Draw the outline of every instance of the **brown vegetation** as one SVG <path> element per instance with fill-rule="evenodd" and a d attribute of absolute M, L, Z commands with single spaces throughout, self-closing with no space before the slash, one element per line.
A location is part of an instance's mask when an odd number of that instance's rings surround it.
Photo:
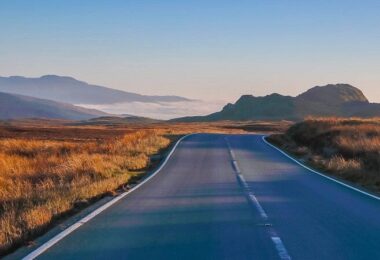
<path fill-rule="evenodd" d="M 282 132 L 289 128 L 293 123 L 289 121 L 254 121 L 238 122 L 224 121 L 208 123 L 204 122 L 196 123 L 169 123 L 163 122 L 142 124 L 144 123 L 131 123 L 111 125 L 99 125 L 87 124 L 83 121 L 79 126 L 77 122 L 50 120 L 33 120 L 17 120 L 4 122 L 0 123 L 0 138 L 12 138 L 54 140 L 60 140 L 82 141 L 97 140 L 112 139 L 116 137 L 120 137 L 127 133 L 137 131 L 141 129 L 158 130 L 163 131 L 167 134 L 184 134 L 198 132 L 227 133 L 241 133 L 250 132 L 271 133 Z"/>
<path fill-rule="evenodd" d="M 152 156 L 158 153 L 162 155 L 162 151 L 184 134 L 199 132 L 228 133 L 243 133 L 247 131 L 265 131 L 276 132 L 289 126 L 290 122 L 227 122 L 205 123 L 168 123 L 162 122 L 149 124 L 103 125 L 76 125 L 69 121 L 39 120 L 23 120 L 17 121 L 0 122 L 0 254 L 10 250 L 40 234 L 61 219 L 88 205 L 92 202 L 106 195 L 113 195 L 118 188 L 127 186 L 130 182 L 142 177 L 144 172 L 155 165 L 162 156 Z"/>
<path fill-rule="evenodd" d="M 80 204 L 85 204 L 93 198 L 113 191 L 125 183 L 148 166 L 150 162 L 149 157 L 169 145 L 169 139 L 164 137 L 162 133 L 157 130 L 143 130 L 110 140 L 80 142 L 74 141 L 57 141 L 14 139 L 0 139 L 0 250 L 5 251 L 15 244 L 19 243 L 43 230 L 51 221 L 68 212 Z"/>
<path fill-rule="evenodd" d="M 362 185 L 371 190 L 376 192 L 380 192 L 380 119 L 366 119 L 352 118 L 348 119 L 334 118 L 309 118 L 303 122 L 293 125 L 285 134 L 273 135 L 268 140 L 289 152 L 301 158 L 313 166 L 326 171 L 338 177 L 354 183 Z"/>

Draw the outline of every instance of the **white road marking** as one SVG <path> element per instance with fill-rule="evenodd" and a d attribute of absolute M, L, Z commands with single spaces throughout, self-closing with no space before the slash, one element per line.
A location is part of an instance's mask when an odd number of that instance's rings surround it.
<path fill-rule="evenodd" d="M 261 206 L 254 194 L 251 192 L 248 193 L 249 197 L 253 203 L 254 203 L 260 214 L 263 219 L 266 220 L 268 219 L 268 217 L 266 213 L 262 207 Z"/>
<path fill-rule="evenodd" d="M 238 173 L 238 176 L 239 180 L 243 185 L 246 191 L 249 191 L 249 187 L 248 184 L 245 180 L 244 176 L 240 173 Z"/>
<path fill-rule="evenodd" d="M 238 173 L 238 177 L 240 180 L 240 181 L 245 189 L 245 190 L 247 193 L 250 200 L 255 206 L 259 212 L 261 217 L 265 220 L 269 219 L 265 211 L 262 207 L 261 205 L 252 191 L 250 191 L 249 186 L 244 177 L 242 174 Z"/>
<path fill-rule="evenodd" d="M 231 147 L 227 137 L 223 138 L 225 139 L 228 149 L 230 155 L 232 159 L 232 161 L 236 161 L 235 156 L 235 154 Z"/>
<path fill-rule="evenodd" d="M 279 255 L 280 259 L 285 260 L 290 260 L 291 258 L 288 253 L 280 237 L 276 236 L 270 238 L 272 239 L 272 240 L 275 245 L 277 251 Z"/>
<path fill-rule="evenodd" d="M 251 191 L 249 186 L 247 182 L 241 172 L 238 166 L 235 155 L 229 142 L 228 138 L 225 138 L 229 152 L 231 156 L 232 162 L 234 166 L 235 171 L 238 177 L 239 181 L 242 185 L 250 200 L 255 206 L 263 220 L 266 221 L 268 220 L 268 216 L 263 208 L 252 191 Z M 269 227 L 268 232 L 275 247 L 277 251 L 279 258 L 283 260 L 291 260 L 291 258 L 288 253 L 281 239 L 276 233 L 274 229 L 270 223 L 266 223 L 265 226 Z"/>
<path fill-rule="evenodd" d="M 377 196 L 364 191 L 349 185 L 343 182 L 339 181 L 324 174 L 315 170 L 310 168 L 288 154 L 279 148 L 273 145 L 266 140 L 266 136 L 263 136 L 262 139 L 265 143 L 278 151 L 294 162 L 306 169 L 325 178 L 335 182 L 348 188 L 356 191 L 360 193 L 368 196 L 377 200 L 380 200 L 380 197 Z"/>
<path fill-rule="evenodd" d="M 257 199 L 252 191 L 250 191 L 249 186 L 244 177 L 241 173 L 240 169 L 236 160 L 235 159 L 235 155 L 233 151 L 229 142 L 228 138 L 225 138 L 226 144 L 227 142 L 228 149 L 232 158 L 232 162 L 234 167 L 234 169 L 238 177 L 240 182 L 244 188 L 245 192 L 247 192 L 247 194 L 250 200 L 255 206 L 259 212 L 261 217 L 265 220 L 269 219 L 266 213 Z"/>
<path fill-rule="evenodd" d="M 240 170 L 238 165 L 236 161 L 237 160 L 233 160 L 232 162 L 235 170 L 236 172 L 236 173 L 240 174 Z"/>
<path fill-rule="evenodd" d="M 23 258 L 23 260 L 30 260 L 34 259 L 43 253 L 51 247 L 67 236 L 71 233 L 90 220 L 105 210 L 110 207 L 123 198 L 132 192 L 136 190 L 151 179 L 161 171 L 168 161 L 176 149 L 180 142 L 186 138 L 196 134 L 190 134 L 183 137 L 179 140 L 177 142 L 165 159 L 164 161 L 158 169 L 140 183 L 130 190 L 119 195 L 113 199 L 97 209 L 85 217 L 75 223 L 63 231 L 58 234 Z"/>
<path fill-rule="evenodd" d="M 230 154 L 233 160 L 235 160 L 235 152 L 234 154 L 233 150 L 230 149 L 229 152 L 230 150 Z"/>

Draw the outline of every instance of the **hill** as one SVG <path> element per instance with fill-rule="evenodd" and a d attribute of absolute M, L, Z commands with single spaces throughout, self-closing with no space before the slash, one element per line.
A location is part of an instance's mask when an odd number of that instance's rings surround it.
<path fill-rule="evenodd" d="M 107 113 L 97 110 L 83 108 L 69 104 L 63 103 L 42 99 L 35 98 L 27 96 L 4 93 L 0 92 L 0 120 L 28 118 L 46 118 L 55 119 L 78 120 L 83 120 L 101 116 L 107 116 Z"/>
<path fill-rule="evenodd" d="M 277 93 L 262 97 L 255 97 L 251 95 L 244 95 L 240 97 L 235 104 L 227 104 L 221 111 L 205 116 L 187 117 L 175 119 L 174 121 L 186 122 L 230 120 L 293 120 L 297 121 L 309 116 L 331 116 L 350 117 L 354 116 L 369 117 L 380 116 L 380 104 L 370 103 L 361 90 L 347 84 L 330 84 L 325 86 L 317 86 L 295 97 L 281 95 Z"/>
<path fill-rule="evenodd" d="M 304 99 L 310 101 L 323 103 L 335 105 L 336 104 L 340 104 L 348 102 L 361 102 L 368 103 L 368 99 L 364 95 L 361 90 L 352 86 L 348 84 L 338 84 L 334 85 L 330 84 L 325 86 L 319 86 L 312 88 L 298 96 L 299 99 Z"/>
<path fill-rule="evenodd" d="M 65 77 L 53 75 L 46 75 L 39 78 L 29 78 L 17 76 L 5 77 L 0 77 L 0 91 L 10 93 L 23 95 L 73 104 L 110 104 L 126 102 L 147 102 L 152 103 L 189 101 L 191 100 L 177 96 L 150 96 L 127 92 L 96 85 L 92 85 L 82 81 L 77 80 L 71 77 Z"/>

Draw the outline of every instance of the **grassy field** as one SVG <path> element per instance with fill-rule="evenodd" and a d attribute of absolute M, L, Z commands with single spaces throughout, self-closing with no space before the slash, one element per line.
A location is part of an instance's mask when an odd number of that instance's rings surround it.
<path fill-rule="evenodd" d="M 277 132 L 287 128 L 291 122 L 223 122 L 210 124 L 204 123 L 171 123 L 108 125 L 76 125 L 76 123 L 65 121 L 23 120 L 23 121 L 0 122 L 0 255 L 26 242 L 45 231 L 58 221 L 74 213 L 100 198 L 108 195 L 112 196 L 126 188 L 131 181 L 135 181 L 156 165 L 168 149 L 180 136 L 190 133 L 198 132 L 229 133 L 243 133 L 249 131 L 256 131 Z"/>
<path fill-rule="evenodd" d="M 353 118 L 349 119 L 331 118 L 310 118 L 289 128 L 285 134 L 278 134 L 270 136 L 269 141 L 296 156 L 312 166 L 325 171 L 330 174 L 337 177 L 362 186 L 372 191 L 380 193 L 380 119 L 363 119 Z"/>
<path fill-rule="evenodd" d="M 88 204 L 93 199 L 108 193 L 112 193 L 120 187 L 149 167 L 150 161 L 150 156 L 169 146 L 170 140 L 157 130 L 139 130 L 111 140 L 85 141 L 68 141 L 12 139 L 6 139 L 0 140 L 0 228 L 0 250 L 5 251 L 14 245 L 22 242 L 44 230 L 52 221 L 74 209 Z"/>

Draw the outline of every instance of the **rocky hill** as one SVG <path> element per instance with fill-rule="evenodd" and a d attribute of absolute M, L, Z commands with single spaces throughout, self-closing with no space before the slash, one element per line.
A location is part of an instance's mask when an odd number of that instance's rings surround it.
<path fill-rule="evenodd" d="M 196 121 L 241 120 L 293 120 L 297 121 L 309 116 L 329 116 L 350 117 L 354 116 L 365 117 L 369 117 L 380 116 L 380 104 L 370 103 L 361 90 L 348 84 L 331 84 L 324 86 L 317 86 L 295 97 L 281 95 L 277 93 L 262 97 L 257 97 L 250 95 L 243 95 L 233 104 L 227 104 L 221 111 L 205 116 L 187 117 L 175 119 L 175 121 L 189 122 Z"/>

